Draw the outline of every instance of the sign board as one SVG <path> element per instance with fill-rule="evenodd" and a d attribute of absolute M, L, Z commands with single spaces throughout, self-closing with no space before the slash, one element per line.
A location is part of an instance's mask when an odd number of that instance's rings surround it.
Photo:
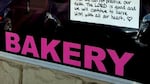
<path fill-rule="evenodd" d="M 146 84 L 150 81 L 143 77 L 147 77 L 149 72 L 148 67 L 149 62 L 150 50 L 149 30 L 150 14 L 148 14 L 150 10 L 148 9 L 140 9 L 150 7 L 149 3 L 140 3 L 140 0 L 69 0 L 17 0 L 13 0 L 10 5 L 5 6 L 0 8 L 2 10 L 0 15 L 2 18 L 0 21 L 0 56 L 1 56 L 34 64 L 40 65 L 45 67 L 59 70 L 84 76 L 96 79 L 101 80 L 107 81 L 116 84 L 133 84 L 142 83 Z M 139 32 L 130 34 L 119 31 L 119 27 L 131 28 L 136 31 L 140 27 Z M 139 25 L 139 21 L 143 21 L 141 26 Z M 139 20 L 139 18 L 144 18 L 143 20 Z M 91 23 L 95 23 L 97 24 L 89 25 Z M 112 25 L 110 26 L 104 26 L 106 25 Z M 150 1 L 146 0 L 148 2 Z M 110 27 L 110 29 L 107 28 Z"/>
<path fill-rule="evenodd" d="M 122 27 L 132 28 L 137 29 L 139 28 L 139 24 L 140 8 L 140 0 L 70 0 L 70 6 L 71 4 L 70 11 L 70 15 L 71 13 L 70 19 L 73 21 L 89 22 L 90 23 L 102 24 L 115 26 Z"/>

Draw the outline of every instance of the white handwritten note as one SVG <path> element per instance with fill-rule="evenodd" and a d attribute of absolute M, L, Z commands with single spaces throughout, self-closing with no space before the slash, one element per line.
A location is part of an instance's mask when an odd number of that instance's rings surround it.
<path fill-rule="evenodd" d="M 140 4 L 140 0 L 71 0 L 70 3 L 71 6 L 70 11 L 70 19 L 73 21 L 89 22 L 90 23 L 103 24 L 117 26 L 121 27 L 125 27 L 137 29 L 139 28 L 139 22 Z"/>

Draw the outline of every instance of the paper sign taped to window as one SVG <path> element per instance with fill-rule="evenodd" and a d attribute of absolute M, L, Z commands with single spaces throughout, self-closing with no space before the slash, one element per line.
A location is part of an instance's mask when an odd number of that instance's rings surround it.
<path fill-rule="evenodd" d="M 70 19 L 73 21 L 78 21 L 91 23 L 102 24 L 116 26 L 120 27 L 124 27 L 138 29 L 139 27 L 140 5 L 140 0 L 71 0 L 70 3 Z"/>

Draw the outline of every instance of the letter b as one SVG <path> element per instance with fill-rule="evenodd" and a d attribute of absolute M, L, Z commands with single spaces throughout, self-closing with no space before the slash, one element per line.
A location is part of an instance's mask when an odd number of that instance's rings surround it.
<path fill-rule="evenodd" d="M 5 34 L 6 38 L 5 36 L 6 44 L 5 43 L 6 47 L 6 51 L 15 52 L 13 53 L 18 53 L 20 51 L 20 47 L 19 43 L 18 43 L 20 39 L 18 35 L 16 33 L 6 32 Z"/>

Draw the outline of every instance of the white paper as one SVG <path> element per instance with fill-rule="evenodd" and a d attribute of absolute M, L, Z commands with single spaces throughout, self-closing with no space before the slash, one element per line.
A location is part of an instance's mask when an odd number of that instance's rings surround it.
<path fill-rule="evenodd" d="M 139 27 L 140 5 L 140 0 L 71 0 L 70 3 L 71 6 L 70 11 L 70 19 L 73 21 L 89 22 L 90 23 L 102 24 L 115 26 L 131 28 L 138 29 Z"/>

